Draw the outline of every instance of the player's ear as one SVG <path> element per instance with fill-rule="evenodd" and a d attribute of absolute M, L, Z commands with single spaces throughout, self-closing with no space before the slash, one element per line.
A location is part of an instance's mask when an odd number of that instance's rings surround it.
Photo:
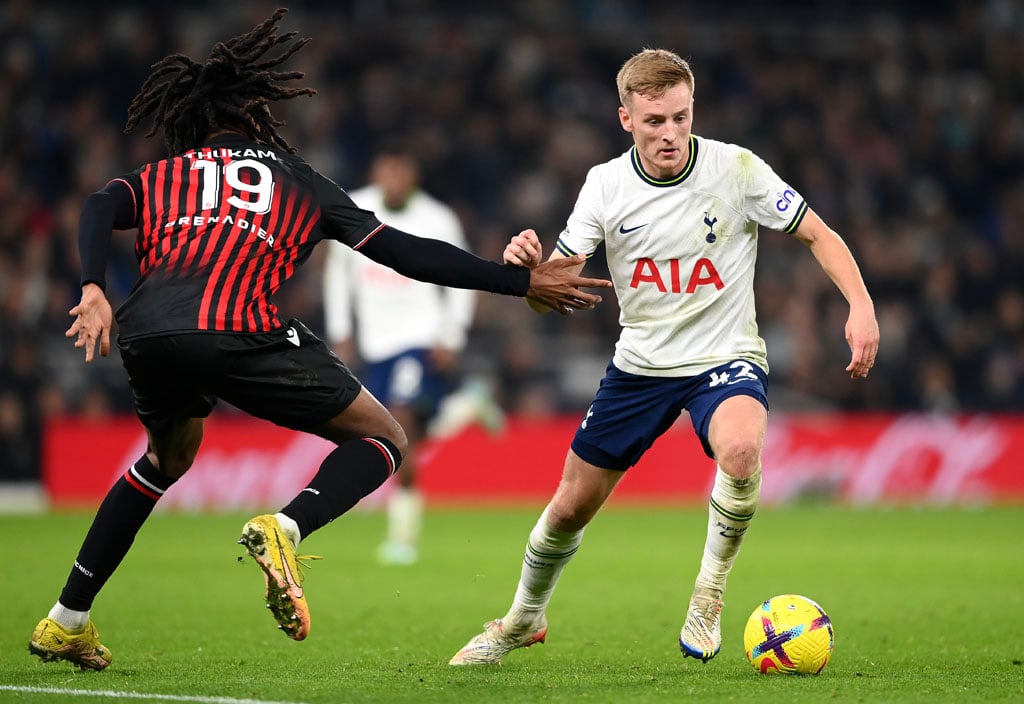
<path fill-rule="evenodd" d="M 630 114 L 626 108 L 621 105 L 618 109 L 618 113 L 621 125 L 624 130 L 631 133 L 633 131 Z"/>

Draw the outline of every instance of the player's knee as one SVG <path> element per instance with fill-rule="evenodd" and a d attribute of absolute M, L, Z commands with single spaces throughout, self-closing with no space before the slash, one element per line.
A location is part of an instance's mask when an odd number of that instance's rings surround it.
<path fill-rule="evenodd" d="M 548 524 L 553 530 L 569 532 L 583 529 L 593 517 L 595 512 L 585 505 L 575 502 L 566 502 L 552 501 L 546 511 Z"/>
<path fill-rule="evenodd" d="M 716 459 L 719 465 L 725 473 L 736 479 L 744 479 L 750 477 L 760 466 L 761 444 L 752 438 L 734 437 L 723 443 L 723 447 L 716 449 Z"/>

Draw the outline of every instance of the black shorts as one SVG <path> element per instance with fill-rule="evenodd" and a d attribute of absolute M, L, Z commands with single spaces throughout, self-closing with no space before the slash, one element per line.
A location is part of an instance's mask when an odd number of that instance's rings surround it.
<path fill-rule="evenodd" d="M 254 416 L 288 428 L 308 431 L 333 418 L 352 403 L 362 388 L 359 381 L 329 347 L 296 319 L 280 329 L 269 333 L 247 334 L 200 332 L 140 338 L 118 343 L 134 397 L 137 415 L 146 427 L 158 432 L 189 418 L 203 418 L 209 415 L 219 398 Z"/>

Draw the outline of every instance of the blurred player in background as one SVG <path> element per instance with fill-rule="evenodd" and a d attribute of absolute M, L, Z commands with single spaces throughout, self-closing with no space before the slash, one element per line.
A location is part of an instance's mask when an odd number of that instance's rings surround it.
<path fill-rule="evenodd" d="M 287 88 L 281 83 L 304 75 L 276 69 L 309 40 L 276 33 L 283 9 L 248 33 L 217 44 L 203 64 L 177 53 L 157 62 L 130 106 L 126 132 L 151 116 L 150 137 L 162 129 L 169 156 L 114 179 L 84 202 L 79 227 L 83 297 L 70 312 L 74 321 L 67 334 L 92 362 L 98 343 L 101 356 L 109 353 L 112 310 L 103 290 L 112 231 L 137 228 L 136 251 L 141 276 L 117 314 L 119 346 L 138 414 L 147 431 L 148 449 L 112 487 L 99 508 L 57 603 L 33 631 L 28 649 L 45 661 L 64 659 L 84 669 L 105 669 L 113 659 L 89 618 L 93 600 L 120 563 L 158 500 L 191 466 L 203 437 L 204 420 L 219 398 L 259 418 L 324 437 L 338 446 L 326 456 L 307 487 L 277 514 L 257 516 L 245 524 L 240 541 L 264 572 L 267 604 L 280 629 L 297 641 L 307 637 L 310 621 L 295 549 L 301 540 L 348 510 L 396 471 L 408 446 L 403 428 L 361 385 L 337 356 L 298 320 L 282 321 L 270 299 L 322 239 L 335 239 L 410 277 L 439 284 L 517 295 L 538 295 L 561 310 L 592 307 L 600 298 L 576 287 L 606 284 L 570 274 L 571 265 L 532 271 L 483 260 L 442 241 L 419 238 L 380 223 L 373 213 L 357 207 L 343 190 L 308 166 L 279 134 L 268 103 L 314 93 L 310 88 Z"/>
<path fill-rule="evenodd" d="M 800 195 L 748 149 L 692 135 L 694 78 L 688 63 L 670 51 L 648 49 L 626 60 L 617 77 L 620 123 L 635 141 L 626 153 L 591 170 L 549 261 L 593 253 L 602 241 L 620 305 L 621 333 L 604 379 L 570 446 L 560 485 L 529 536 L 518 588 L 506 616 L 492 621 L 450 660 L 453 665 L 495 663 L 513 649 L 544 641 L 547 629 L 546 609 L 560 574 L 581 543 L 583 531 L 629 469 L 686 409 L 707 455 L 717 461 L 704 552 L 679 637 L 682 654 L 708 662 L 721 647 L 720 618 L 726 581 L 760 498 L 762 449 L 768 420 L 766 348 L 756 329 L 753 282 L 759 225 L 792 234 L 807 247 L 850 304 L 845 334 L 853 356 L 846 369 L 854 379 L 865 378 L 874 363 L 880 336 L 873 305 L 852 255 L 841 238 L 814 213 Z M 505 250 L 505 261 L 529 267 L 540 265 L 543 253 L 535 231 L 527 230 L 514 237 Z"/>
<path fill-rule="evenodd" d="M 367 390 L 390 411 L 406 431 L 409 446 L 397 475 L 398 485 L 387 497 L 387 535 L 377 554 L 384 564 L 412 564 L 417 560 L 422 518 L 422 498 L 416 487 L 417 451 L 441 405 L 442 399 L 457 387 L 459 357 L 474 317 L 475 291 L 449 288 L 410 279 L 335 242 L 329 244 L 324 273 L 324 305 L 328 340 L 343 360 L 361 359 L 365 364 L 359 375 Z M 393 145 L 378 151 L 370 167 L 370 184 L 349 194 L 360 208 L 374 212 L 388 225 L 419 236 L 436 238 L 463 249 L 468 249 L 456 211 L 420 189 L 420 167 L 412 154 L 402 146 Z M 480 404 L 480 418 L 493 429 L 503 422 L 501 411 L 473 388 L 462 392 Z"/>

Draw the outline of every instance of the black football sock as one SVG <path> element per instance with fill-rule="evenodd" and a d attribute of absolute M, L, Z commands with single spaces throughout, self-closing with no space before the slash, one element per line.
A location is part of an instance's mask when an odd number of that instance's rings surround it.
<path fill-rule="evenodd" d="M 158 471 L 144 454 L 110 489 L 100 506 L 83 543 L 59 600 L 67 608 L 80 611 L 89 610 L 94 599 L 130 549 L 136 535 L 163 494 L 174 482 Z"/>
<path fill-rule="evenodd" d="M 349 510 L 363 498 L 381 486 L 385 480 L 393 474 L 401 463 L 402 457 L 396 446 L 385 438 L 367 437 L 344 442 L 332 451 L 323 461 L 317 473 L 310 482 L 281 512 L 294 520 L 299 527 L 300 537 L 304 538 Z"/>

